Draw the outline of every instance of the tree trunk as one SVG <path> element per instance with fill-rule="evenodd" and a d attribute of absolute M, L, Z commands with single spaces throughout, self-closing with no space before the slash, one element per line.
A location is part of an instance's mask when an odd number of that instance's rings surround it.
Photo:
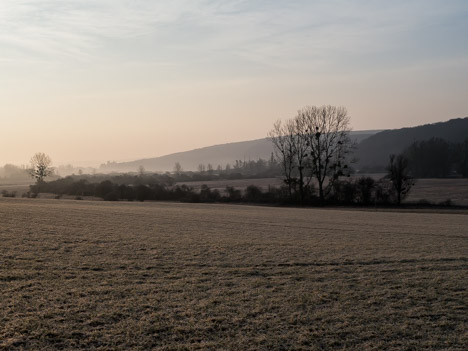
<path fill-rule="evenodd" d="M 322 182 L 319 178 L 318 182 L 319 188 L 319 194 L 320 204 L 323 205 L 325 201 L 324 197 L 323 184 L 323 180 Z"/>
<path fill-rule="evenodd" d="M 304 205 L 304 189 L 303 172 L 302 167 L 299 167 L 299 181 L 300 197 L 301 205 Z"/>

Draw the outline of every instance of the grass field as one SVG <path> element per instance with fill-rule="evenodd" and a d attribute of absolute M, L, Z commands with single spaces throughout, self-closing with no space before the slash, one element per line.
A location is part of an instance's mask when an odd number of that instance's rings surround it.
<path fill-rule="evenodd" d="M 57 200 L 0 198 L 0 350 L 330 350 L 466 350 L 468 345 L 468 217 L 467 213 L 454 214 L 324 210 L 196 204 L 100 202 Z"/>

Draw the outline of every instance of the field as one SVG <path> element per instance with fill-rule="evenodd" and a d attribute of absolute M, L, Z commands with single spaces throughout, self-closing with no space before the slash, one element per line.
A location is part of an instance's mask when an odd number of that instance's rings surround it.
<path fill-rule="evenodd" d="M 118 203 L 59 200 L 0 198 L 0 350 L 330 350 L 466 350 L 468 343 L 468 214 L 334 210 L 279 208 L 198 204 L 152 203 Z"/>

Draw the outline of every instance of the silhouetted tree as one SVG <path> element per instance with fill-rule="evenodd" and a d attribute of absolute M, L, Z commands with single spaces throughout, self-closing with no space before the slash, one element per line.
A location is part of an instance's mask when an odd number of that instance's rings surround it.
<path fill-rule="evenodd" d="M 390 155 L 390 159 L 387 168 L 387 176 L 390 180 L 392 184 L 394 190 L 396 194 L 396 201 L 398 205 L 401 204 L 402 199 L 406 197 L 409 192 L 414 184 L 414 180 L 409 173 L 409 166 L 408 159 L 404 155 L 400 154 L 398 156 Z"/>
<path fill-rule="evenodd" d="M 249 185 L 245 190 L 244 192 L 245 196 L 245 200 L 249 202 L 261 202 L 261 200 L 263 193 L 261 189 L 257 186 L 253 185 Z"/>
<path fill-rule="evenodd" d="M 374 179 L 370 177 L 360 177 L 360 178 L 356 180 L 355 185 L 356 183 L 356 188 L 358 199 L 359 202 L 365 205 L 369 205 L 371 202 L 372 198 L 372 194 L 376 183 Z"/>
<path fill-rule="evenodd" d="M 349 119 L 346 108 L 342 107 L 337 107 L 328 105 L 319 107 L 313 106 L 306 107 L 298 112 L 298 118 L 306 130 L 304 134 L 308 139 L 309 153 L 309 164 L 311 175 L 318 183 L 320 201 L 323 203 L 326 196 L 333 186 L 333 184 L 340 176 L 345 175 L 345 171 L 348 167 L 347 163 L 348 157 L 355 145 L 349 137 L 350 130 Z"/>
<path fill-rule="evenodd" d="M 292 190 L 295 184 L 295 179 L 293 175 L 295 164 L 295 157 L 293 143 L 293 138 L 290 133 L 286 123 L 284 123 L 280 120 L 274 123 L 273 129 L 269 133 L 269 137 L 273 144 L 276 157 L 281 167 L 284 178 L 284 182 L 287 184 L 288 188 L 289 196 L 292 197 Z"/>
<path fill-rule="evenodd" d="M 237 202 L 241 200 L 242 199 L 242 195 L 240 190 L 235 188 L 231 186 L 227 186 L 225 190 L 225 192 L 227 195 L 226 200 L 230 202 Z"/>
<path fill-rule="evenodd" d="M 305 177 L 306 167 L 309 162 L 309 148 L 308 127 L 304 118 L 298 116 L 295 118 L 287 121 L 286 125 L 291 144 L 294 157 L 294 167 L 297 171 L 300 197 L 301 204 L 303 204 L 305 199 Z"/>
<path fill-rule="evenodd" d="M 31 167 L 28 171 L 31 177 L 35 178 L 38 183 L 42 182 L 44 178 L 53 174 L 53 171 L 51 167 L 52 162 L 50 157 L 44 153 L 37 153 L 31 158 L 30 163 Z"/>

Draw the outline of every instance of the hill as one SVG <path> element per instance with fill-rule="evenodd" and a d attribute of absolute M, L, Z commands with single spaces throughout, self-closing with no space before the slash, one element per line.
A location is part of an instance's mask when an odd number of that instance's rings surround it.
<path fill-rule="evenodd" d="M 138 167 L 142 166 L 148 171 L 172 171 L 176 162 L 179 162 L 185 171 L 196 170 L 199 164 L 212 164 L 214 168 L 220 165 L 223 167 L 228 163 L 232 165 L 236 160 L 245 160 L 270 159 L 273 148 L 271 141 L 267 138 L 255 140 L 222 144 L 176 153 L 154 158 L 141 159 L 129 162 L 115 163 L 109 163 L 101 165 L 101 171 L 108 172 L 122 172 L 137 171 Z M 378 131 L 357 131 L 352 133 L 355 139 L 358 143 L 376 133 Z"/>
<path fill-rule="evenodd" d="M 388 161 L 390 154 L 396 154 L 400 153 L 414 142 L 419 141 L 428 140 L 432 138 L 440 138 L 450 142 L 458 143 L 468 138 L 468 117 L 465 117 L 437 123 L 408 128 L 381 131 L 365 139 L 360 142 L 356 151 L 356 156 L 358 160 L 356 168 L 362 171 L 380 171 L 384 169 Z"/>

